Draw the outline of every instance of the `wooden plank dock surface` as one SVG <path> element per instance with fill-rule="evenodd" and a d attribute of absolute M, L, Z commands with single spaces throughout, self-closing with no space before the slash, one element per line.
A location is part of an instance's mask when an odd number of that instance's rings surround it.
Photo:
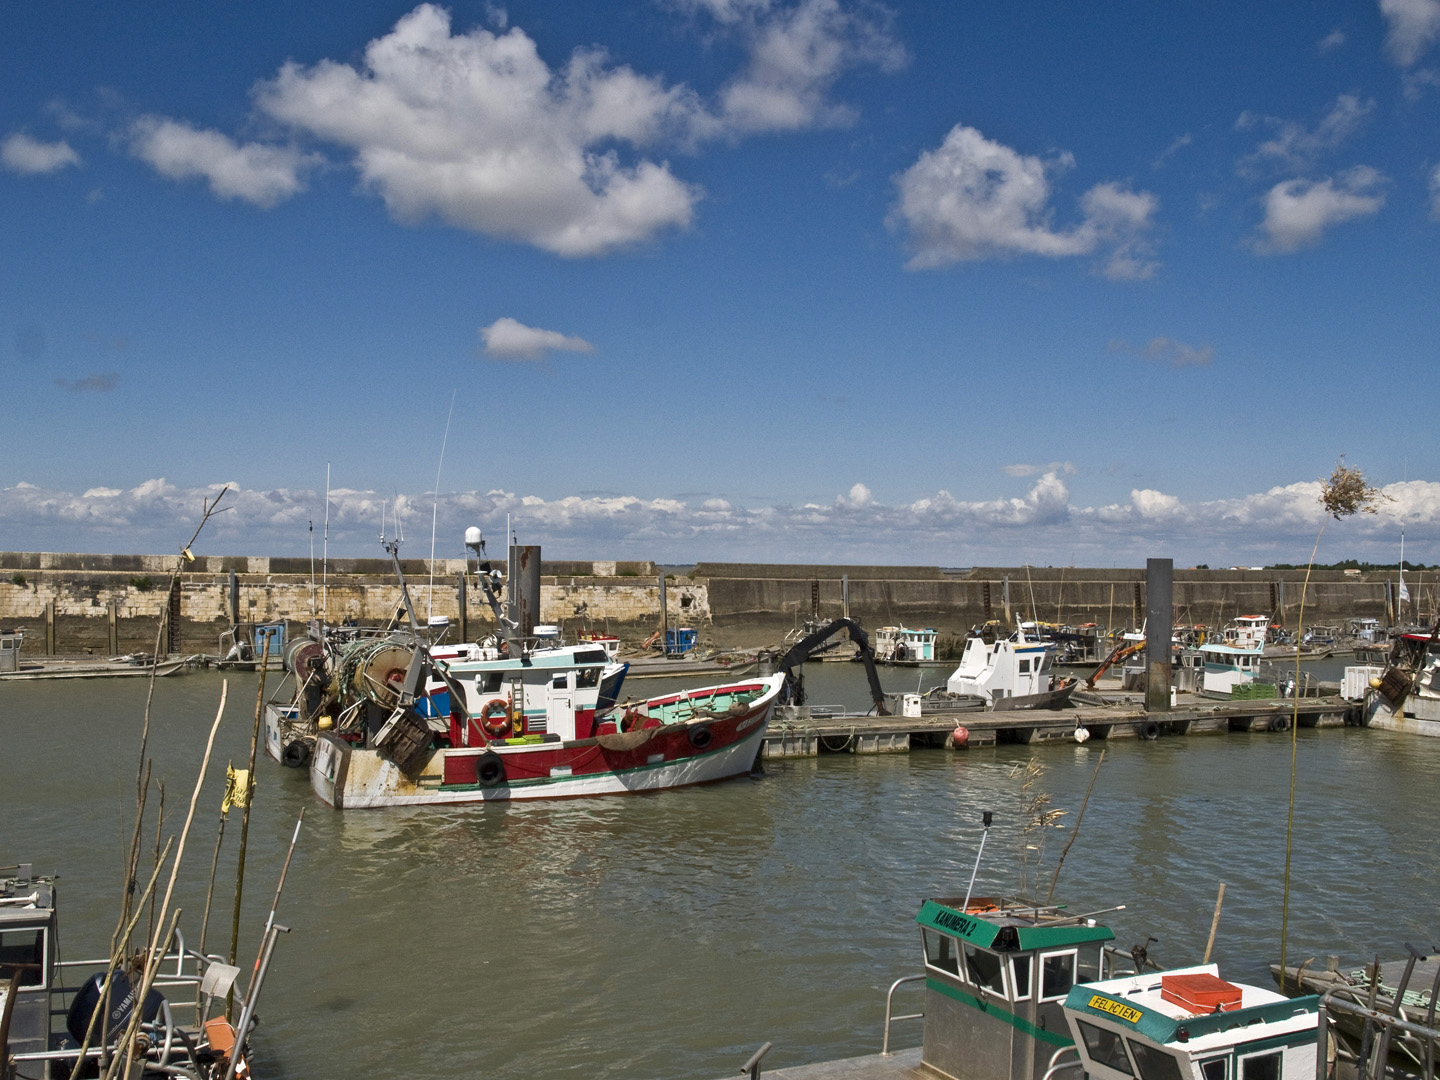
<path fill-rule="evenodd" d="M 1138 700 L 1119 700 L 1107 705 L 1048 710 L 922 712 L 921 717 L 812 714 L 803 707 L 777 708 L 761 748 L 763 758 L 814 756 L 820 753 L 906 753 L 913 747 L 952 747 L 951 735 L 959 725 L 966 729 L 970 748 L 1006 743 L 1032 743 L 1075 739 L 1081 728 L 1089 739 L 1151 739 L 1178 735 L 1288 731 L 1297 710 L 1293 699 L 1223 701 L 1187 695 L 1170 711 L 1148 712 Z M 1337 697 L 1301 699 L 1298 706 L 1300 727 L 1339 727 L 1356 722 L 1358 711 L 1355 704 Z"/>

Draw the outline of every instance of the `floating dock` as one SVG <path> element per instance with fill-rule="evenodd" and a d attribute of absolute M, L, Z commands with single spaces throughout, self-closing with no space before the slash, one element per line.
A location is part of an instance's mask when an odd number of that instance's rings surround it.
<path fill-rule="evenodd" d="M 804 706 L 778 706 L 760 751 L 763 758 L 809 757 L 824 753 L 904 753 L 915 747 L 954 747 L 952 735 L 958 725 L 967 729 L 969 749 L 1005 743 L 1025 744 L 1063 740 L 1075 741 L 1082 728 L 1086 733 L 1081 739 L 1151 739 L 1179 735 L 1288 731 L 1297 711 L 1294 699 L 1267 699 L 1223 701 L 1195 697 L 1167 711 L 1148 712 L 1142 704 L 1127 702 L 1053 710 L 923 712 L 920 717 L 816 714 Z M 1297 706 L 1300 727 L 1339 727 L 1359 725 L 1359 706 L 1339 697 L 1301 698 Z"/>

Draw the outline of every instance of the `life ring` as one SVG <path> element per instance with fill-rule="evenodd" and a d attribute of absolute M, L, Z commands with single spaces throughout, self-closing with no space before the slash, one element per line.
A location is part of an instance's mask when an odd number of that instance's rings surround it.
<path fill-rule="evenodd" d="M 480 713 L 480 723 L 487 734 L 496 738 L 508 737 L 512 730 L 512 724 L 510 716 L 510 706 L 507 698 L 495 697 L 486 702 Z"/>
<path fill-rule="evenodd" d="M 284 746 L 281 758 L 283 765 L 293 768 L 300 768 L 305 766 L 309 761 L 311 754 L 309 746 L 301 739 L 295 739 Z"/>
<path fill-rule="evenodd" d="M 691 744 L 695 749 L 703 751 L 712 743 L 713 736 L 709 725 L 703 724 L 689 727 L 688 737 Z"/>
<path fill-rule="evenodd" d="M 483 788 L 492 788 L 504 782 L 506 778 L 504 763 L 499 754 L 492 751 L 488 751 L 478 757 L 476 764 L 476 783 Z"/>

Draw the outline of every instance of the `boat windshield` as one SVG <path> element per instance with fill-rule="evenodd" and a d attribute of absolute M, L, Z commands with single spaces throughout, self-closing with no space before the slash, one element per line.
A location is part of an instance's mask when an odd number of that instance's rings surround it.
<path fill-rule="evenodd" d="M 44 930 L 37 927 L 0 932 L 0 977 L 7 981 L 19 973 L 21 987 L 44 985 Z"/>

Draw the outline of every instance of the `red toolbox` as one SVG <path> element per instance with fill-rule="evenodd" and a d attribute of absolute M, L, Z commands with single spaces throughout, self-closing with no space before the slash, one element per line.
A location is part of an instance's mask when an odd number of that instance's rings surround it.
<path fill-rule="evenodd" d="M 1207 1014 L 1219 1011 L 1234 1011 L 1241 1007 L 1242 989 L 1214 975 L 1206 973 L 1161 975 L 1161 993 L 1162 999 L 1185 1009 L 1194 1014 Z"/>

